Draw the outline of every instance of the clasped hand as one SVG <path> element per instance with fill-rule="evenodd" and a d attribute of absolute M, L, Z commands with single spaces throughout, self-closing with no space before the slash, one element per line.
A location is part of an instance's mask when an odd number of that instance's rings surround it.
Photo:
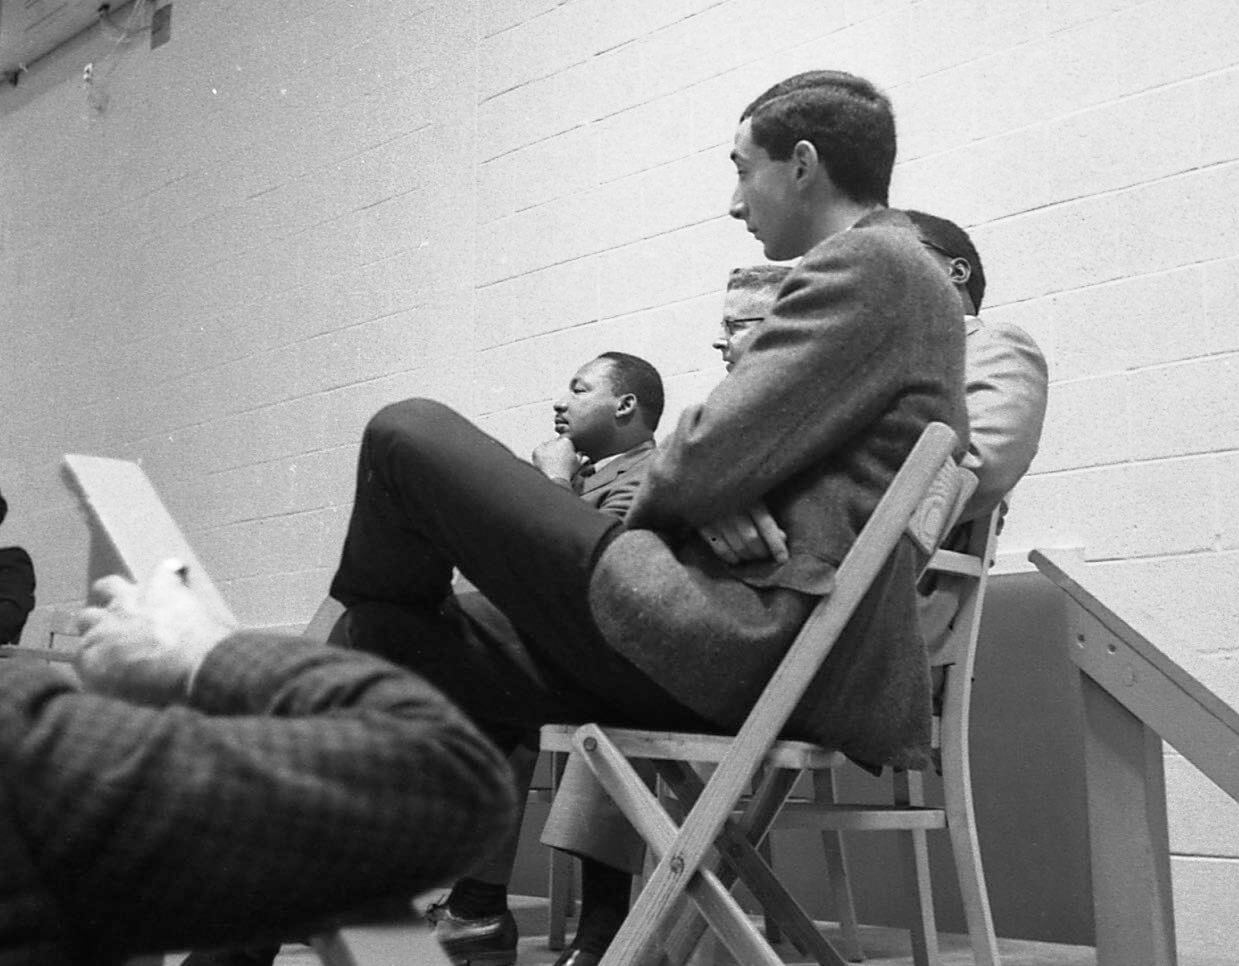
<path fill-rule="evenodd" d="M 759 502 L 748 509 L 719 519 L 697 529 L 717 556 L 729 564 L 771 559 L 780 563 L 786 562 L 789 557 L 785 533 L 778 525 L 764 504 Z"/>
<path fill-rule="evenodd" d="M 559 435 L 538 445 L 532 453 L 532 463 L 548 477 L 553 479 L 570 480 L 578 468 L 581 460 L 570 438 L 565 435 Z"/>
<path fill-rule="evenodd" d="M 211 649 L 234 628 L 209 613 L 184 581 L 185 568 L 176 559 L 162 562 L 142 586 L 116 575 L 97 580 L 91 590 L 101 605 L 84 607 L 77 615 L 78 630 L 84 639 L 76 661 L 78 673 L 87 689 L 140 703 L 160 706 L 185 700 L 194 673 Z"/>

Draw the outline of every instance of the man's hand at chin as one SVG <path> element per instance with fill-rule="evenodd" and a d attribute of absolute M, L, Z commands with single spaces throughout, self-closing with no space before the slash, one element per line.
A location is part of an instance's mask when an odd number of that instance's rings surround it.
<path fill-rule="evenodd" d="M 566 435 L 559 435 L 538 445 L 534 450 L 532 456 L 532 463 L 549 478 L 566 482 L 570 481 L 580 464 L 580 458 L 570 438 Z"/>
<path fill-rule="evenodd" d="M 785 534 L 763 503 L 758 502 L 747 510 L 721 518 L 701 527 L 698 531 L 718 557 L 730 564 L 771 559 L 781 563 L 786 562 L 789 557 Z"/>
<path fill-rule="evenodd" d="M 85 641 L 75 663 L 86 689 L 157 707 L 186 700 L 194 674 L 209 652 L 235 628 L 210 614 L 184 582 L 184 567 L 176 560 L 161 562 L 146 583 L 140 586 L 119 576 L 104 577 L 91 588 L 102 605 L 83 608 L 76 621 Z"/>

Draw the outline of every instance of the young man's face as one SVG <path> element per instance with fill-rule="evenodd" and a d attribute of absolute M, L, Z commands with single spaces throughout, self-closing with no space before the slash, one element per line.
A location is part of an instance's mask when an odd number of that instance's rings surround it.
<path fill-rule="evenodd" d="M 779 161 L 771 159 L 766 150 L 752 141 L 750 119 L 745 119 L 738 127 L 731 156 L 737 170 L 737 182 L 729 210 L 731 216 L 744 221 L 747 229 L 762 243 L 766 258 L 777 261 L 800 257 L 809 247 L 804 237 L 806 214 L 802 209 L 802 200 L 795 190 L 795 160 Z"/>
<path fill-rule="evenodd" d="M 758 290 L 737 288 L 727 290 L 725 295 L 722 322 L 722 335 L 711 345 L 722 354 L 726 369 L 730 371 L 739 355 L 742 344 L 751 335 L 753 328 L 765 319 L 773 304 L 775 290 Z"/>
<path fill-rule="evenodd" d="M 622 398 L 615 393 L 610 377 L 612 362 L 606 359 L 594 359 L 579 369 L 570 380 L 567 391 L 553 402 L 555 432 L 570 438 L 576 450 L 592 459 L 600 459 L 613 453 L 617 411 Z"/>

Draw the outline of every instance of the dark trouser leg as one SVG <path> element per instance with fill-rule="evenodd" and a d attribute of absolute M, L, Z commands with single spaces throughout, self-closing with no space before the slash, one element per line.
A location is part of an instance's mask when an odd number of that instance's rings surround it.
<path fill-rule="evenodd" d="M 382 653 L 425 674 L 482 724 L 516 714 L 518 719 L 504 724 L 534 726 L 552 720 L 579 720 L 582 710 L 590 719 L 687 727 L 696 718 L 603 642 L 589 610 L 588 587 L 594 564 L 622 524 L 556 485 L 452 410 L 427 400 L 409 400 L 383 408 L 370 422 L 362 440 L 354 509 L 331 595 L 347 605 L 355 645 Z M 442 613 L 454 565 L 514 623 L 537 673 L 509 676 L 512 665 L 475 640 L 461 647 L 461 631 Z M 416 626 L 397 636 L 365 630 L 378 613 L 390 624 L 397 610 Z"/>
<path fill-rule="evenodd" d="M 539 638 L 579 638 L 583 631 L 594 633 L 587 600 L 589 580 L 596 559 L 621 524 L 586 505 L 569 491 L 546 480 L 541 473 L 450 409 L 426 400 L 409 400 L 383 408 L 369 423 L 362 440 L 355 504 L 332 594 L 348 606 L 365 600 L 436 609 L 449 593 L 452 567 L 456 566 L 519 627 Z"/>

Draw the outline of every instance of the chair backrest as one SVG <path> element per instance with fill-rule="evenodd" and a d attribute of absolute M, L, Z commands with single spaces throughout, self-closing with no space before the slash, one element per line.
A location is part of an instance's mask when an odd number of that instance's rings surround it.
<path fill-rule="evenodd" d="M 959 604 L 944 644 L 935 656 L 934 663 L 946 675 L 938 711 L 937 745 L 942 748 L 951 743 L 958 745 L 960 757 L 966 756 L 972 687 L 983 605 L 996 549 L 997 534 L 1002 512 L 997 508 L 988 515 L 970 521 L 966 541 L 961 551 L 938 550 L 930 561 L 929 570 L 957 582 L 953 592 L 959 593 Z"/>

